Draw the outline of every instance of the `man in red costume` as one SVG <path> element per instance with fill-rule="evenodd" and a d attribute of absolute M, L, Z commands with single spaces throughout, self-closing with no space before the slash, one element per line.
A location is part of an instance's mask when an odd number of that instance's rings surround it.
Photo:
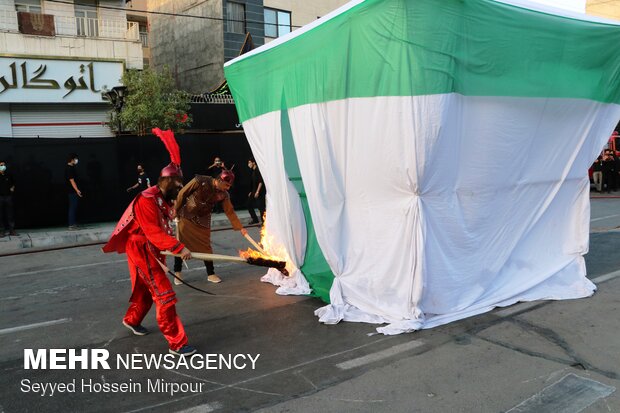
<path fill-rule="evenodd" d="M 132 293 L 129 306 L 122 323 L 135 334 L 142 336 L 150 332 L 140 324 L 155 301 L 157 324 L 169 344 L 169 353 L 186 356 L 196 353 L 196 349 L 189 345 L 185 331 L 180 319 L 177 315 L 175 305 L 177 298 L 162 266 L 166 264 L 160 251 L 167 250 L 180 255 L 184 259 L 191 259 L 191 253 L 183 244 L 173 237 L 170 223 L 174 216 L 173 204 L 183 184 L 179 150 L 172 132 L 156 129 L 152 131 L 162 139 L 170 153 L 172 162 L 161 171 L 157 184 L 139 193 L 129 206 L 118 223 L 109 241 L 103 248 L 104 252 L 126 252 L 132 284 Z"/>

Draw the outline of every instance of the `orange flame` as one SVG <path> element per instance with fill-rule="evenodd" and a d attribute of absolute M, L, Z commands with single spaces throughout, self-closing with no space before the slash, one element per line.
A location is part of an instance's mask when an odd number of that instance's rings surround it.
<path fill-rule="evenodd" d="M 251 248 L 249 248 L 246 250 L 239 251 L 239 256 L 245 259 L 250 258 L 260 258 L 271 259 L 270 257 L 266 256 L 255 250 Z"/>
<path fill-rule="evenodd" d="M 263 219 L 263 225 L 261 229 L 261 237 L 258 243 L 267 254 L 263 254 L 251 248 L 239 252 L 239 256 L 246 259 L 249 258 L 260 258 L 278 261 L 284 261 L 289 262 L 288 255 L 286 252 L 285 248 L 275 241 L 274 237 L 267 232 L 265 222 Z"/>

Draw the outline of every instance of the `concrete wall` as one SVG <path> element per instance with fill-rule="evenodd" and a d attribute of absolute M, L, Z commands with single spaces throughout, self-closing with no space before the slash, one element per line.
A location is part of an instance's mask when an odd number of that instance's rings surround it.
<path fill-rule="evenodd" d="M 158 70 L 167 65 L 175 76 L 179 88 L 194 93 L 200 93 L 208 91 L 217 86 L 223 79 L 223 51 L 224 47 L 222 13 L 223 9 L 222 0 L 152 0 L 148 2 L 149 10 L 213 17 L 220 20 L 215 20 L 172 16 L 150 15 L 149 20 L 150 32 L 151 66 Z"/>
<path fill-rule="evenodd" d="M 603 17 L 620 21 L 620 0 L 588 0 L 586 3 L 586 13 L 592 15 Z"/>
<path fill-rule="evenodd" d="M 111 59 L 125 61 L 127 68 L 142 69 L 142 45 L 138 42 L 115 40 L 68 37 L 25 36 L 19 33 L 7 32 L 0 32 L 0 49 L 3 53 L 46 57 L 44 56 Z"/>

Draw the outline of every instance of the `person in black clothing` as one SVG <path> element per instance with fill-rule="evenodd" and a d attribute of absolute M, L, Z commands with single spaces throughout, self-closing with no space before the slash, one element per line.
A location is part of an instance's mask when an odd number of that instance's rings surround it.
<path fill-rule="evenodd" d="M 603 190 L 605 190 L 609 193 L 614 190 L 615 180 L 614 174 L 616 173 L 615 168 L 615 161 L 610 151 L 605 151 L 602 164 L 603 180 Z"/>
<path fill-rule="evenodd" d="M 256 224 L 262 221 L 264 219 L 265 209 L 265 197 L 266 191 L 263 179 L 261 174 L 254 159 L 248 159 L 248 166 L 251 170 L 251 190 L 248 194 L 248 210 L 252 219 L 250 224 Z M 260 221 L 255 212 L 255 208 L 258 208 L 260 212 Z"/>
<path fill-rule="evenodd" d="M 138 175 L 137 182 L 132 186 L 126 189 L 128 193 L 137 188 L 139 193 L 151 186 L 150 179 L 146 174 L 142 165 L 138 163 L 137 168 Z"/>
<path fill-rule="evenodd" d="M 214 159 L 213 163 L 207 168 L 207 175 L 208 175 L 214 178 L 218 178 L 220 176 L 221 172 L 227 169 L 224 163 L 218 155 Z"/>
<path fill-rule="evenodd" d="M 593 172 L 592 176 L 595 187 L 597 192 L 602 192 L 603 186 L 603 160 L 602 156 L 598 156 L 597 160 L 592 165 Z"/>
<path fill-rule="evenodd" d="M 69 205 L 68 210 L 68 220 L 69 230 L 73 230 L 77 229 L 77 215 L 78 199 L 82 197 L 82 194 L 78 186 L 79 181 L 76 170 L 76 166 L 78 163 L 78 156 L 75 152 L 68 155 L 67 163 L 65 167 L 65 179 Z"/>
<path fill-rule="evenodd" d="M 0 222 L 4 227 L 4 231 L 0 233 L 0 237 L 4 237 L 8 234 L 13 236 L 18 235 L 15 231 L 13 200 L 13 196 L 15 188 L 15 184 L 12 175 L 7 172 L 6 162 L 0 160 Z"/>

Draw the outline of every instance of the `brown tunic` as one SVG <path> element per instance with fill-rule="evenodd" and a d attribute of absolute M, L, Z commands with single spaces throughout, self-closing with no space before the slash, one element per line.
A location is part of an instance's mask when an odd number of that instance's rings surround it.
<path fill-rule="evenodd" d="M 210 240 L 211 224 L 211 216 L 214 205 L 218 202 L 222 202 L 223 209 L 232 225 L 234 230 L 240 231 L 243 227 L 233 208 L 228 192 L 216 190 L 215 179 L 208 176 L 196 175 L 179 193 L 175 205 L 179 222 L 179 240 L 184 243 L 190 251 L 196 252 L 213 253 Z"/>

